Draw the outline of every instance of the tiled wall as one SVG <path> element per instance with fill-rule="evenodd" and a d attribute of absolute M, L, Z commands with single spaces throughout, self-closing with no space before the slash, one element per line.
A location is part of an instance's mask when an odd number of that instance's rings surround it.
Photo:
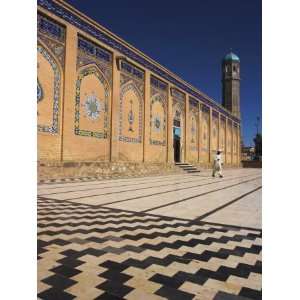
<path fill-rule="evenodd" d="M 238 135 L 239 129 L 233 121 L 213 104 L 195 98 L 192 92 L 180 84 L 174 85 L 174 80 L 156 72 L 151 66 L 145 68 L 145 64 L 133 59 L 132 55 L 124 56 L 122 51 L 87 32 L 59 15 L 55 10 L 49 10 L 44 4 L 39 6 L 38 21 L 38 45 L 37 49 L 38 61 L 37 95 L 38 121 L 38 161 L 120 161 L 173 163 L 173 125 L 181 124 L 181 160 L 197 163 L 209 163 L 217 148 L 222 148 L 226 155 L 226 163 L 230 164 L 233 160 L 236 165 L 239 158 Z"/>

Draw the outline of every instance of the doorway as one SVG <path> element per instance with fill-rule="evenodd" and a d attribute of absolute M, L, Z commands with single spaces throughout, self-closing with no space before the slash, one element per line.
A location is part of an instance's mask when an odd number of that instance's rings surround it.
<path fill-rule="evenodd" d="M 174 157 L 174 161 L 176 162 L 180 162 L 181 160 L 181 128 L 179 127 L 175 127 L 174 125 L 173 130 L 173 139 Z"/>

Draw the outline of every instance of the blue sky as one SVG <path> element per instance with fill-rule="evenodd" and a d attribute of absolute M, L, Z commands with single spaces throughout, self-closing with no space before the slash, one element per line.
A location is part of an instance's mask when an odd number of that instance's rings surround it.
<path fill-rule="evenodd" d="M 165 0 L 140 1 L 134 0 L 120 1 L 66 0 L 72 5 L 116 34 L 188 82 L 208 95 L 221 104 L 221 59 L 232 49 L 241 59 L 241 98 L 242 134 L 245 145 L 251 145 L 256 131 L 255 125 L 257 116 L 261 117 L 261 9 L 261 0 L 246 1 L 234 0 L 203 0 L 199 1 L 189 0 L 185 1 Z"/>

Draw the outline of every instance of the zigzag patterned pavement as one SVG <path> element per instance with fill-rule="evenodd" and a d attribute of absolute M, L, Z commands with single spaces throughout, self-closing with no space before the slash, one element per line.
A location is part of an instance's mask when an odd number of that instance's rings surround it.
<path fill-rule="evenodd" d="M 143 300 L 152 299 L 240 300 L 261 299 L 261 273 L 262 269 L 260 208 L 261 198 L 261 175 L 259 170 L 227 170 L 225 179 L 215 179 L 201 175 L 176 175 L 88 182 L 38 185 L 38 299 L 132 299 Z"/>

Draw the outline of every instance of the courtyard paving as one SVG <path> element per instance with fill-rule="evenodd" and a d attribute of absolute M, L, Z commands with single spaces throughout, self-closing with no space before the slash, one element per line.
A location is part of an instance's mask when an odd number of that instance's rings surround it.
<path fill-rule="evenodd" d="M 261 169 L 233 169 L 224 171 L 225 178 L 212 178 L 208 172 L 193 174 L 180 174 L 164 176 L 67 183 L 38 184 L 38 299 L 135 299 L 140 300 L 155 299 L 240 300 L 261 299 L 261 272 L 262 268 L 261 251 Z"/>

